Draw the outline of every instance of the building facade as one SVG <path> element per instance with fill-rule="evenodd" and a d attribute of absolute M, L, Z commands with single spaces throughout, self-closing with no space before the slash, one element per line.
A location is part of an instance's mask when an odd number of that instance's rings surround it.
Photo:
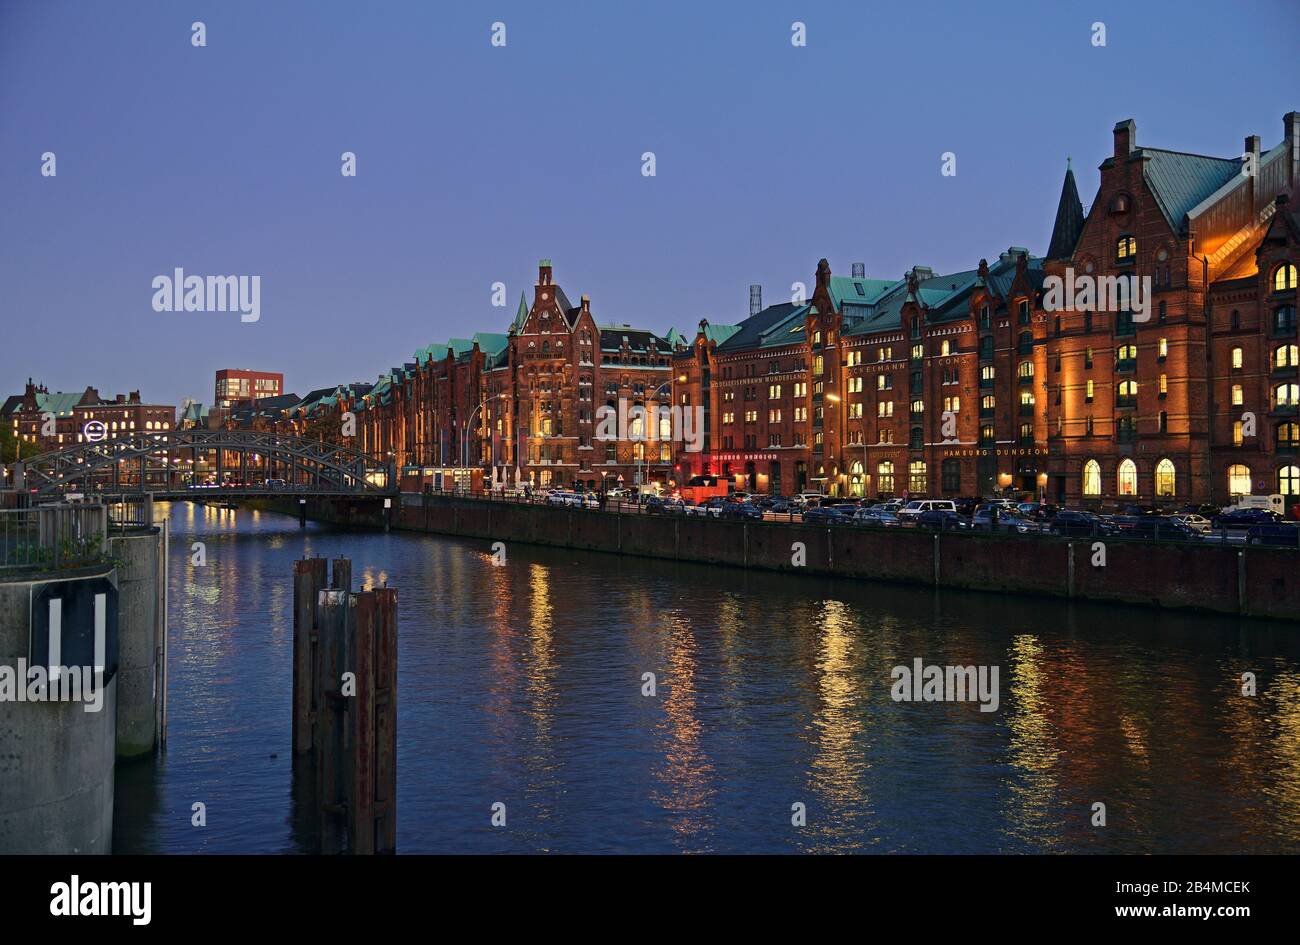
<path fill-rule="evenodd" d="M 225 369 L 216 371 L 214 405 L 220 408 L 227 409 L 265 398 L 277 398 L 285 394 L 283 373 L 258 371 L 242 369 Z"/>

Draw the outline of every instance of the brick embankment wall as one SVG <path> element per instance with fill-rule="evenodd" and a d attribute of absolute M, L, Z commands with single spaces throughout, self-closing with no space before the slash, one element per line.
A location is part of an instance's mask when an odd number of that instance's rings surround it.
<path fill-rule="evenodd" d="M 738 522 L 581 510 L 446 496 L 404 495 L 392 503 L 390 527 L 493 541 L 518 542 L 704 563 L 995 592 L 1099 600 L 1300 620 L 1300 551 L 1275 548 L 1105 540 L 1105 567 L 1092 566 L 1094 540 L 978 533 L 942 533 L 908 529 L 832 528 L 768 522 Z M 374 502 L 321 501 L 308 503 L 308 518 L 357 527 L 383 527 L 383 509 Z M 260 506 L 297 515 L 296 502 L 272 502 Z M 801 542 L 803 565 L 794 564 Z"/>

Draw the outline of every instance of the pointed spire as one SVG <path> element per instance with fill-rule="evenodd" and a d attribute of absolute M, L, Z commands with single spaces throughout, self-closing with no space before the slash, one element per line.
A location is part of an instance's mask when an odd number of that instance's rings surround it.
<path fill-rule="evenodd" d="M 1081 203 L 1071 165 L 1071 161 L 1067 157 L 1067 169 L 1059 202 L 1054 226 L 1047 254 L 1047 259 L 1067 259 L 1072 256 L 1085 222 Z"/>
<path fill-rule="evenodd" d="M 529 307 L 525 295 L 522 291 L 520 301 L 511 331 L 517 331 L 521 330 L 525 323 L 529 312 Z"/>

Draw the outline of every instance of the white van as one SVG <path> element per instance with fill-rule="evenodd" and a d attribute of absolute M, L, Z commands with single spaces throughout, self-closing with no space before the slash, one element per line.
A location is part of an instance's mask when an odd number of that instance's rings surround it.
<path fill-rule="evenodd" d="M 930 499 L 913 500 L 904 505 L 897 513 L 900 520 L 905 521 L 913 520 L 922 513 L 928 511 L 946 511 L 957 512 L 954 500 Z"/>
<path fill-rule="evenodd" d="M 1281 514 L 1285 514 L 1285 504 L 1283 496 L 1278 494 L 1270 495 L 1253 495 L 1237 496 L 1233 504 L 1228 507 L 1223 511 L 1251 509 L 1265 509 Z"/>

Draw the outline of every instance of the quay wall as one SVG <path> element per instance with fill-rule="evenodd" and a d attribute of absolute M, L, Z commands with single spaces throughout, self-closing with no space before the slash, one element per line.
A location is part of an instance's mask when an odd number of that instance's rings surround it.
<path fill-rule="evenodd" d="M 406 494 L 394 499 L 388 522 L 392 528 L 503 542 L 517 542 L 702 563 L 973 590 L 1116 602 L 1300 621 L 1300 552 L 1280 548 L 977 533 L 936 533 L 924 530 L 810 526 L 775 522 L 738 522 L 561 508 L 466 497 Z M 355 527 L 384 527 L 386 513 L 376 501 L 310 500 L 307 518 Z M 261 507 L 298 515 L 296 502 L 262 500 Z M 1095 540 L 1104 542 L 1105 566 L 1093 566 Z M 803 565 L 795 565 L 796 543 L 803 543 Z"/>

